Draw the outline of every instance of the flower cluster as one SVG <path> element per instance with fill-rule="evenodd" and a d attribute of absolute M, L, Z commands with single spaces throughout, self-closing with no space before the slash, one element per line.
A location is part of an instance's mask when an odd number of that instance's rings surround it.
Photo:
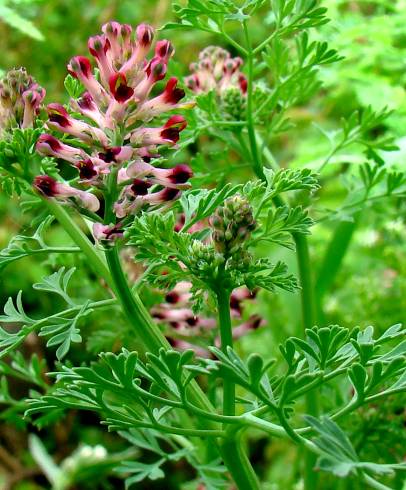
<path fill-rule="evenodd" d="M 23 129 L 30 128 L 34 126 L 35 117 L 38 115 L 40 106 L 45 96 L 45 90 L 28 74 L 24 68 L 9 70 L 0 82 L 0 136 L 2 137 L 9 129 L 19 127 Z"/>
<path fill-rule="evenodd" d="M 84 89 L 79 98 L 70 100 L 70 109 L 56 103 L 47 105 L 48 117 L 47 127 L 64 135 L 63 141 L 48 133 L 40 135 L 36 150 L 42 155 L 62 159 L 78 170 L 78 185 L 89 189 L 80 191 L 75 187 L 54 182 L 49 176 L 38 176 L 33 184 L 44 196 L 64 199 L 71 197 L 77 199 L 80 205 L 93 211 L 98 209 L 95 196 L 89 197 L 91 187 L 106 192 L 106 182 L 114 173 L 114 214 L 120 219 L 137 212 L 145 205 L 160 205 L 177 198 L 192 174 L 188 165 L 179 165 L 169 169 L 157 168 L 150 162 L 159 156 L 158 147 L 162 145 L 175 146 L 179 138 L 179 134 L 186 126 L 186 120 L 180 115 L 172 115 L 159 127 L 150 127 L 149 122 L 170 110 L 191 106 L 180 102 L 185 95 L 176 78 L 170 78 L 161 93 L 152 96 L 151 92 L 166 75 L 168 62 L 175 52 L 169 41 L 163 40 L 156 43 L 154 55 L 149 61 L 146 56 L 152 44 L 154 32 L 152 27 L 144 24 L 139 25 L 134 32 L 129 25 L 110 22 L 102 27 L 103 34 L 89 38 L 88 48 L 97 65 L 99 76 L 95 76 L 90 60 L 82 55 L 73 57 L 68 66 L 69 73 L 78 80 Z M 117 230 L 108 228 L 111 223 L 105 223 L 106 229 L 97 229 L 97 234 L 104 237 L 115 235 Z"/>
<path fill-rule="evenodd" d="M 209 46 L 199 53 L 199 61 L 190 65 L 190 71 L 193 73 L 185 79 L 186 85 L 196 93 L 205 93 L 214 90 L 219 94 L 221 94 L 232 88 L 237 88 L 242 94 L 246 94 L 247 90 L 247 80 L 244 74 L 239 70 L 243 62 L 240 57 L 232 58 L 229 52 L 217 46 Z"/>
<path fill-rule="evenodd" d="M 220 345 L 216 320 L 212 317 L 201 315 L 196 315 L 191 308 L 192 284 L 185 281 L 177 284 L 175 288 L 166 294 L 164 302 L 154 307 L 151 312 L 157 322 L 165 324 L 168 328 L 167 335 L 173 346 L 181 350 L 192 348 L 202 357 L 209 357 L 208 345 Z M 256 329 L 264 324 L 263 319 L 256 314 L 241 322 L 244 310 L 244 303 L 248 300 L 254 300 L 257 293 L 249 291 L 246 287 L 240 287 L 231 293 L 230 304 L 232 318 L 238 322 L 233 329 L 233 338 L 237 339 L 249 332 Z"/>

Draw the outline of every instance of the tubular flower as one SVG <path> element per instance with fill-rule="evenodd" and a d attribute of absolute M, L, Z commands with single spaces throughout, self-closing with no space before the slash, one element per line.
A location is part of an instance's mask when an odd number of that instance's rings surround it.
<path fill-rule="evenodd" d="M 39 86 L 33 78 L 29 76 L 24 68 L 10 70 L 0 81 L 0 136 L 6 131 L 15 127 L 19 127 L 24 129 L 33 127 L 36 115 L 38 115 L 40 106 L 45 96 L 45 89 Z"/>
<path fill-rule="evenodd" d="M 161 205 L 178 197 L 181 189 L 188 186 L 187 180 L 192 176 L 191 170 L 185 165 L 178 165 L 172 169 L 159 169 L 150 164 L 151 159 L 158 156 L 157 146 L 175 146 L 187 123 L 183 116 L 173 115 L 162 125 L 152 124 L 155 117 L 169 111 L 190 106 L 181 102 L 185 94 L 177 85 L 177 78 L 170 78 L 161 94 L 149 97 L 157 82 L 165 78 L 169 61 L 175 52 L 169 40 L 157 41 L 152 59 L 145 59 L 155 37 L 153 28 L 145 24 L 138 25 L 134 34 L 131 26 L 112 21 L 104 25 L 101 34 L 91 37 L 88 42 L 89 51 L 97 66 L 100 77 L 95 76 L 90 59 L 83 56 L 73 56 L 68 65 L 68 72 L 79 81 L 84 88 L 80 98 L 70 100 L 69 108 L 53 102 L 47 106 L 48 118 L 47 127 L 68 137 L 62 141 L 49 134 L 42 134 L 36 148 L 40 154 L 65 160 L 78 170 L 81 183 L 105 189 L 106 174 L 117 171 L 118 199 L 114 205 L 116 216 L 122 218 L 146 205 Z"/>
<path fill-rule="evenodd" d="M 189 89 L 197 93 L 202 93 L 214 90 L 220 95 L 229 89 L 233 89 L 237 88 L 241 93 L 245 95 L 247 91 L 247 80 L 244 74 L 239 70 L 243 62 L 240 57 L 232 58 L 229 52 L 217 46 L 210 46 L 201 51 L 199 57 L 199 61 L 190 65 L 190 71 L 193 73 L 184 80 Z"/>
<path fill-rule="evenodd" d="M 187 282 L 179 282 L 176 287 L 165 295 L 165 301 L 152 309 L 151 313 L 158 323 L 163 323 L 168 327 L 167 335 L 173 346 L 181 350 L 192 348 L 201 356 L 206 357 L 210 356 L 207 346 L 211 344 L 220 345 L 220 341 L 217 330 L 217 321 L 209 316 L 195 315 L 192 310 L 190 305 L 192 284 Z M 255 293 L 250 292 L 247 288 L 242 287 L 233 291 L 230 300 L 230 304 L 232 316 L 237 322 L 233 329 L 233 338 L 237 339 L 249 332 L 258 328 L 264 324 L 263 319 L 257 315 L 253 315 L 241 322 L 246 300 L 255 300 Z M 198 344 L 195 343 L 198 338 Z"/>
<path fill-rule="evenodd" d="M 35 178 L 34 183 L 34 188 L 44 196 L 49 198 L 50 197 L 56 198 L 57 200 L 66 201 L 70 198 L 72 198 L 77 201 L 83 207 L 94 212 L 98 211 L 100 204 L 96 196 L 89 192 L 83 191 L 70 186 L 70 185 L 62 183 L 47 175 L 40 175 Z"/>

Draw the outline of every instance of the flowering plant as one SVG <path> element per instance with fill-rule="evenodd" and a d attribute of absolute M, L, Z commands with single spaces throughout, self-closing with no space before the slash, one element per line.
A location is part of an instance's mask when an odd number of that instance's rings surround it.
<path fill-rule="evenodd" d="M 278 134 L 289 129 L 288 114 L 317 88 L 318 69 L 341 59 L 325 42 L 309 41 L 308 31 L 326 23 L 326 10 L 316 1 L 271 1 L 272 27 L 269 37 L 255 45 L 249 23 L 265 6 L 266 1 L 250 0 L 238 7 L 232 1 L 190 0 L 187 7 L 176 7 L 179 23 L 166 25 L 166 29 L 200 29 L 217 35 L 239 54 L 235 57 L 219 46 L 204 49 L 184 80 L 167 77 L 175 51 L 170 41 L 158 40 L 151 52 L 155 34 L 153 27 L 142 23 L 136 28 L 113 21 L 102 26 L 102 34 L 90 38 L 87 45 L 94 62 L 81 55 L 70 59 L 65 85 L 70 97 L 69 104 L 44 103 L 45 91 L 22 69 L 7 73 L 0 85 L 0 162 L 3 190 L 20 198 L 28 212 L 36 211 L 34 234 L 16 236 L 0 254 L 0 268 L 32 254 L 54 255 L 62 266 L 33 286 L 36 291 L 55 295 L 64 307 L 43 318 L 32 318 L 23 306 L 22 292 L 5 304 L 0 333 L 1 357 L 13 359 L 1 367 L 10 377 L 23 376 L 38 388 L 17 407 L 27 421 L 41 427 L 74 410 L 95 412 L 105 426 L 129 443 L 126 451 L 111 459 L 103 447 L 81 448 L 52 471 L 45 471 L 54 488 L 63 489 L 77 483 L 86 464 L 96 469 L 102 460 L 126 479 L 126 489 L 142 480 L 163 478 L 166 464 L 183 460 L 194 469 L 193 488 L 261 489 L 260 476 L 245 445 L 246 432 L 254 429 L 270 437 L 288 441 L 305 456 L 299 470 L 305 490 L 327 488 L 317 469 L 374 488 L 387 488 L 396 471 L 404 471 L 404 462 L 364 461 L 340 425 L 347 415 L 406 390 L 405 331 L 399 323 L 377 333 L 371 326 L 364 329 L 323 324 L 323 301 L 329 280 L 314 285 L 307 239 L 316 218 L 320 222 L 344 213 L 355 217 L 368 199 L 391 199 L 405 196 L 405 174 L 383 167 L 381 153 L 395 149 L 391 137 L 373 138 L 370 133 L 384 121 L 389 112 L 366 109 L 344 122 L 336 143 L 318 168 L 280 168 L 267 144 L 267 133 Z M 278 361 L 254 352 L 242 353 L 237 342 L 271 326 L 258 307 L 258 296 L 281 292 L 301 296 L 301 328 L 281 343 Z M 321 190 L 321 175 L 334 155 L 354 142 L 366 152 L 359 179 L 363 196 L 319 217 L 313 205 Z M 251 177 L 213 185 L 212 176 L 184 157 L 192 145 L 202 145 L 200 154 L 209 160 L 204 143 L 207 136 L 224 144 L 226 158 L 235 159 L 253 171 Z M 123 317 L 124 335 L 114 323 L 109 328 L 110 349 L 96 343 L 97 357 L 74 358 L 91 315 L 107 310 L 110 318 Z M 56 356 L 44 382 L 45 365 L 34 355 L 28 362 L 17 349 L 32 337 L 47 338 L 46 345 Z M 79 285 L 73 287 L 75 267 L 67 268 L 72 256 L 86 259 L 79 266 L 94 288 L 94 296 L 82 297 Z M 53 247 L 47 239 L 56 220 L 73 243 Z M 298 264 L 298 278 L 281 258 L 283 249 L 294 250 Z M 245 44 L 239 44 L 227 31 L 229 21 L 241 22 Z M 30 443 L 38 464 L 45 468 L 42 443 L 33 435 Z M 342 257 L 328 251 L 326 262 L 337 272 Z M 136 448 L 146 449 L 156 458 L 146 463 L 138 460 Z M 265 243 L 276 250 L 271 260 L 264 251 Z M 4 401 L 15 403 L 4 384 Z M 263 70 L 272 72 L 272 82 L 260 74 Z M 336 392 L 334 406 L 324 395 Z M 190 136 L 182 141 L 183 130 Z"/>

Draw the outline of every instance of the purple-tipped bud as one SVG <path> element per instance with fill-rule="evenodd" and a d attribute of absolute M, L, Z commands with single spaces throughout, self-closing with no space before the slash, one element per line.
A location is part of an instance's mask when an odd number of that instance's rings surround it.
<path fill-rule="evenodd" d="M 131 190 L 135 196 L 144 196 L 148 194 L 148 191 L 152 184 L 147 181 L 140 179 L 134 179 L 132 184 L 131 186 Z"/>
<path fill-rule="evenodd" d="M 138 43 L 144 48 L 145 48 L 149 47 L 152 43 L 154 35 L 154 31 L 153 27 L 147 24 L 142 24 L 138 25 L 136 30 Z"/>
<path fill-rule="evenodd" d="M 35 189 L 45 196 L 48 197 L 54 197 L 58 194 L 57 189 L 57 181 L 53 178 L 47 175 L 42 175 L 35 177 L 33 185 Z"/>
<path fill-rule="evenodd" d="M 71 59 L 68 65 L 68 70 L 71 75 L 77 78 L 81 79 L 82 77 L 86 78 L 90 78 L 92 75 L 91 64 L 88 58 L 81 56 L 76 56 Z"/>
<path fill-rule="evenodd" d="M 173 183 L 178 184 L 186 183 L 193 175 L 193 173 L 191 169 L 188 165 L 182 164 L 178 164 L 180 165 L 177 165 L 173 168 L 172 173 L 169 177 L 169 178 Z"/>
<path fill-rule="evenodd" d="M 155 49 L 155 56 L 163 59 L 167 61 L 168 61 L 170 57 L 174 55 L 174 50 L 173 46 L 170 41 L 166 40 L 162 40 L 157 42 Z"/>

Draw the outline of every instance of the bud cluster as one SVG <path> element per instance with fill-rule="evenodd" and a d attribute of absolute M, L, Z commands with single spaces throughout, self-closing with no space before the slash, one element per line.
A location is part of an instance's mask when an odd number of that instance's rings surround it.
<path fill-rule="evenodd" d="M 193 73 L 184 80 L 189 89 L 197 93 L 205 93 L 214 90 L 220 95 L 230 88 L 238 88 L 242 94 L 246 94 L 247 90 L 247 80 L 244 74 L 240 71 L 243 61 L 240 57 L 232 58 L 229 52 L 217 46 L 209 46 L 199 53 L 199 61 L 190 65 L 190 71 Z"/>
<path fill-rule="evenodd" d="M 57 102 L 47 105 L 48 119 L 47 126 L 49 130 L 56 131 L 64 136 L 63 141 L 48 133 L 41 134 L 36 147 L 39 154 L 64 160 L 78 171 L 78 186 L 105 190 L 107 177 L 113 170 L 117 173 L 118 197 L 113 206 L 118 219 L 137 212 L 146 205 L 159 205 L 176 199 L 193 173 L 187 165 L 178 165 L 170 169 L 156 168 L 151 162 L 159 156 L 158 146 L 176 146 L 181 131 L 185 129 L 186 122 L 183 116 L 173 115 L 160 127 L 150 127 L 150 121 L 168 111 L 192 105 L 179 103 L 185 95 L 176 78 L 170 78 L 161 93 L 151 97 L 151 92 L 159 81 L 165 78 L 168 63 L 175 51 L 169 41 L 163 40 L 156 43 L 153 57 L 148 60 L 146 56 L 151 47 L 154 35 L 153 27 L 143 24 L 139 25 L 134 32 L 130 25 L 109 22 L 102 27 L 102 34 L 90 38 L 88 44 L 89 51 L 96 63 L 99 76 L 95 75 L 89 58 L 82 56 L 73 56 L 67 68 L 85 89 L 79 98 L 71 99 L 68 109 Z M 57 186 L 50 186 L 56 194 L 49 194 L 49 187 L 43 189 L 41 185 L 47 175 L 35 180 L 35 187 L 46 196 L 65 199 L 66 195 L 61 195 Z M 81 194 L 76 196 L 86 206 Z"/>
<path fill-rule="evenodd" d="M 254 219 L 252 209 L 247 199 L 238 194 L 228 199 L 217 209 L 215 214 L 211 218 L 210 223 L 214 229 L 212 233 L 212 239 L 216 250 L 225 256 L 231 256 L 236 252 L 244 248 L 244 244 L 249 237 L 251 233 L 256 227 L 256 223 Z"/>
<path fill-rule="evenodd" d="M 210 243 L 206 244 L 198 240 L 194 240 L 191 245 L 189 251 L 189 267 L 193 273 L 195 272 L 200 278 L 206 277 L 209 281 L 216 277 L 216 272 L 220 266 L 222 266 L 225 262 L 224 255 L 215 251 Z"/>
<path fill-rule="evenodd" d="M 217 46 L 209 46 L 199 53 L 199 61 L 191 64 L 190 67 L 191 75 L 185 78 L 185 82 L 189 89 L 197 94 L 204 93 L 214 90 L 219 98 L 219 106 L 224 115 L 225 119 L 238 120 L 243 120 L 245 115 L 246 106 L 247 80 L 246 76 L 239 70 L 243 62 L 240 57 L 232 58 L 229 52 Z"/>
<path fill-rule="evenodd" d="M 24 68 L 21 68 L 8 71 L 2 80 L 0 80 L 0 138 L 4 133 L 13 128 L 20 128 L 24 129 L 33 127 L 36 115 L 38 115 L 40 106 L 45 96 L 45 90 L 28 74 Z"/>

